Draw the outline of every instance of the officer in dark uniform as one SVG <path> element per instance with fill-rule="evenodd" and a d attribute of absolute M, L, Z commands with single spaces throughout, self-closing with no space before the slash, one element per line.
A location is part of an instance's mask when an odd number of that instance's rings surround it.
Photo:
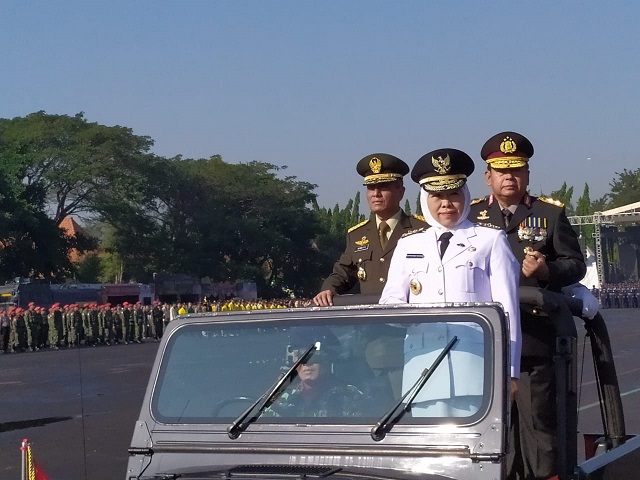
<path fill-rule="evenodd" d="M 586 273 L 586 265 L 576 235 L 566 216 L 563 204 L 552 199 L 532 196 L 527 191 L 529 180 L 528 163 L 534 152 L 533 145 L 523 136 L 514 132 L 504 132 L 491 137 L 481 149 L 481 156 L 487 163 L 485 179 L 493 194 L 472 202 L 470 220 L 482 224 L 505 229 L 513 252 L 521 265 L 520 285 L 540 287 L 560 293 L 561 288 L 580 281 Z M 508 460 L 508 479 L 548 479 L 557 473 L 556 448 L 555 381 L 552 355 L 555 350 L 554 328 L 547 318 L 521 306 L 522 346 L 521 374 L 514 408 L 512 412 L 510 437 L 512 446 Z"/>
<path fill-rule="evenodd" d="M 358 282 L 361 294 L 379 296 L 385 285 L 390 262 L 398 239 L 405 233 L 411 230 L 428 226 L 421 217 L 409 216 L 399 207 L 405 192 L 403 178 L 409 171 L 409 166 L 397 157 L 382 153 L 367 155 L 357 163 L 356 171 L 364 178 L 364 184 L 367 188 L 366 197 L 373 217 L 350 228 L 347 233 L 347 243 L 345 251 L 334 265 L 333 272 L 323 283 L 320 292 L 312 299 L 317 306 L 329 306 L 333 304 L 333 296 L 348 293 Z"/>

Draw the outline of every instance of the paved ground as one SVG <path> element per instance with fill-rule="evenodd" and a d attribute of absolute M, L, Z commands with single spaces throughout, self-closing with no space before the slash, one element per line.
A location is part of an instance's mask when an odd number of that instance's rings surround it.
<path fill-rule="evenodd" d="M 20 474 L 20 443 L 24 437 L 32 442 L 35 456 L 46 468 L 51 480 L 66 480 L 83 479 L 102 480 L 123 479 L 126 471 L 127 451 L 158 343 L 147 343 L 142 345 L 126 345 L 5 355 L 0 356 L 0 478 L 4 480 L 18 479 Z M 623 400 L 628 433 L 640 433 L 640 310 L 604 310 L 616 358 L 616 363 Z M 587 342 L 581 393 L 579 426 L 582 433 L 602 431 L 589 347 Z M 582 354 L 583 338 L 581 334 L 578 350 Z M 579 326 L 578 331 L 582 334 L 584 330 Z"/>

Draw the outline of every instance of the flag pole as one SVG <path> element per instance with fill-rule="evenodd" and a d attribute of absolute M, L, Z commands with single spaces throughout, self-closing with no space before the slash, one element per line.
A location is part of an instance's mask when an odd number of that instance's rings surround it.
<path fill-rule="evenodd" d="M 20 479 L 23 480 L 27 480 L 27 467 L 26 469 L 27 461 L 27 452 L 28 446 L 27 448 L 28 441 L 27 439 L 23 439 L 20 450 L 21 450 L 21 475 Z"/>

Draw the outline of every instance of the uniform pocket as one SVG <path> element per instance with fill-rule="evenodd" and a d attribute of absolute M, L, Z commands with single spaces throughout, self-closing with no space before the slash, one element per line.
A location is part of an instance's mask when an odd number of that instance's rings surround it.
<path fill-rule="evenodd" d="M 464 291 L 467 293 L 474 293 L 479 289 L 483 282 L 487 281 L 488 277 L 487 270 L 487 257 L 477 255 L 465 258 L 464 261 L 455 266 L 464 287 Z"/>

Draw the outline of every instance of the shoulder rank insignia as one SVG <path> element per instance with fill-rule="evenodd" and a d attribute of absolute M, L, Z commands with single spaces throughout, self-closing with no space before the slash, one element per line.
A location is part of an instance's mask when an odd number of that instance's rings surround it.
<path fill-rule="evenodd" d="M 415 214 L 411 215 L 418 220 L 423 221 L 421 222 L 426 222 L 425 217 L 421 215 Z"/>
<path fill-rule="evenodd" d="M 477 220 L 488 220 L 489 218 L 488 214 L 488 210 L 482 210 L 479 214 L 478 213 Z"/>
<path fill-rule="evenodd" d="M 350 233 L 358 228 L 359 228 L 369 222 L 369 219 L 366 220 L 348 229 L 348 233 Z"/>
<path fill-rule="evenodd" d="M 426 230 L 424 227 L 423 227 L 415 229 L 411 230 L 410 230 L 405 233 L 400 237 L 403 238 L 404 238 L 413 234 L 422 232 Z"/>
<path fill-rule="evenodd" d="M 539 199 L 540 200 L 546 203 L 554 205 L 562 208 L 563 206 L 564 208 L 564 204 L 558 200 L 548 197 L 538 197 Z"/>
<path fill-rule="evenodd" d="M 481 197 L 483 198 L 478 198 L 471 201 L 470 205 L 474 205 L 482 202 L 487 200 L 487 197 Z"/>

